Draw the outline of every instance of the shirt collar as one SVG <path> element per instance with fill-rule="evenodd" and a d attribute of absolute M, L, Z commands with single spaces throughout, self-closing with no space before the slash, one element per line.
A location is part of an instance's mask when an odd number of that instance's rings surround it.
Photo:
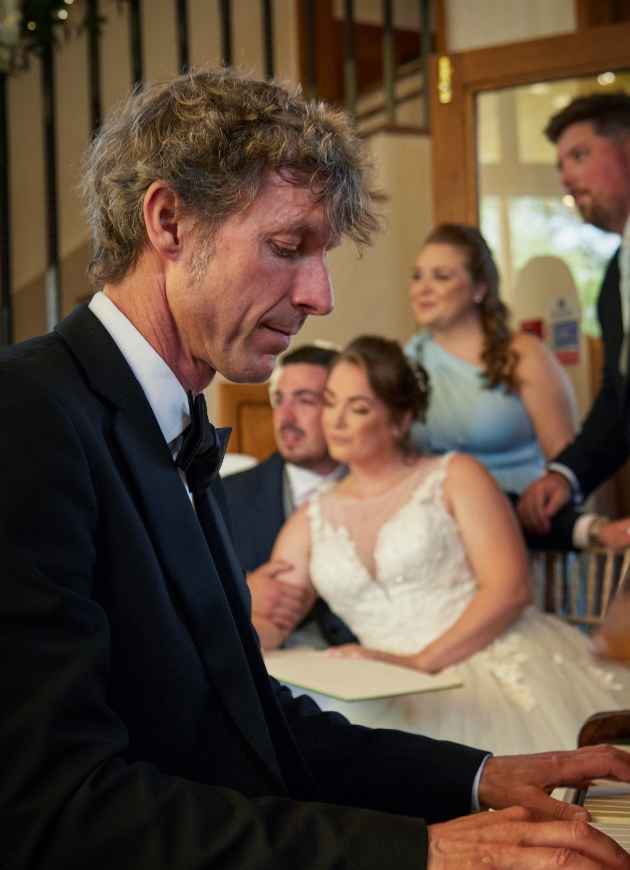
<path fill-rule="evenodd" d="M 290 485 L 292 501 L 296 509 L 302 505 L 317 489 L 322 483 L 330 481 L 337 481 L 347 473 L 346 465 L 340 464 L 328 475 L 322 475 L 307 469 L 302 468 L 288 461 L 285 466 Z"/>
<path fill-rule="evenodd" d="M 179 436 L 190 422 L 187 394 L 171 369 L 129 320 L 103 292 L 97 292 L 89 304 L 89 308 L 109 333 L 129 365 L 141 386 L 154 413 L 165 440 L 169 444 Z"/>

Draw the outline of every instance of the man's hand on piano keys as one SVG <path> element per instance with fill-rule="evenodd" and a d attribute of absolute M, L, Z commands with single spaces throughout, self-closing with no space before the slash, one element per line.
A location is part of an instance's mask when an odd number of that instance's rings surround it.
<path fill-rule="evenodd" d="M 589 815 L 583 808 L 558 801 L 549 796 L 555 787 L 572 787 L 579 790 L 585 790 L 592 779 L 606 778 L 630 783 L 630 754 L 605 744 L 601 744 L 572 751 L 563 751 L 517 756 L 499 756 L 489 758 L 484 765 L 479 786 L 479 800 L 482 805 L 498 809 L 514 806 L 523 806 L 533 811 L 542 818 L 560 820 L 589 820 Z"/>
<path fill-rule="evenodd" d="M 612 840 L 583 821 L 540 821 L 538 815 L 519 806 L 492 813 L 481 813 L 429 826 L 429 848 L 427 870 L 514 870 L 547 870 L 551 867 L 561 867 L 570 870 L 595 870 L 600 867 L 609 870 L 630 870 L 630 856 Z"/>

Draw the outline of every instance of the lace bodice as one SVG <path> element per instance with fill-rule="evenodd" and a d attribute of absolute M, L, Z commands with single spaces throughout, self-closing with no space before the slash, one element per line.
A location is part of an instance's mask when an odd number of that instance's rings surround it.
<path fill-rule="evenodd" d="M 374 574 L 370 572 L 357 553 L 357 547 L 346 526 L 331 521 L 331 515 L 343 515 L 345 502 L 352 502 L 336 495 L 334 489 L 326 487 L 311 498 L 308 509 L 311 538 L 310 576 L 314 586 L 335 612 L 346 621 L 363 645 L 401 655 L 413 654 L 444 633 L 459 617 L 476 593 L 477 585 L 454 519 L 444 505 L 442 491 L 451 454 L 443 456 L 406 502 L 379 528 L 374 547 Z"/>

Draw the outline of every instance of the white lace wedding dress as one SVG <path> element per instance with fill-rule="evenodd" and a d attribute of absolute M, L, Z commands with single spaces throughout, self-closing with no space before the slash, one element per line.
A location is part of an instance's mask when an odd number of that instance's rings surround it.
<path fill-rule="evenodd" d="M 447 630 L 458 618 L 475 594 L 477 586 L 455 522 L 443 504 L 442 489 L 451 453 L 435 460 L 428 475 L 422 466 L 396 487 L 375 499 L 362 500 L 339 497 L 329 485 L 313 496 L 309 504 L 312 582 L 334 611 L 342 617 L 365 646 L 397 654 L 414 654 Z M 498 755 L 575 748 L 579 728 L 592 712 L 630 707 L 630 671 L 619 665 L 604 663 L 592 656 L 585 635 L 555 617 L 540 613 L 530 606 L 517 622 L 486 648 L 451 668 L 461 677 L 465 687 L 441 692 L 371 701 L 347 703 L 315 695 L 322 708 L 339 711 L 356 724 L 394 728 L 477 746 Z"/>

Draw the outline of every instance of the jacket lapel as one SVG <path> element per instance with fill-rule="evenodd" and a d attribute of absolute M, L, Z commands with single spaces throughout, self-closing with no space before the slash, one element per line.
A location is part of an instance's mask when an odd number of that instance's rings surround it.
<path fill-rule="evenodd" d="M 284 790 L 284 784 L 247 659 L 213 559 L 194 511 L 145 394 L 107 331 L 89 311 L 84 308 L 76 311 L 55 327 L 82 365 L 90 381 L 90 387 L 116 406 L 113 428 L 115 437 L 129 470 L 135 489 L 134 494 L 164 573 L 178 599 L 200 656 L 216 690 L 237 726 Z M 239 565 L 234 564 L 236 577 L 243 576 Z"/>

